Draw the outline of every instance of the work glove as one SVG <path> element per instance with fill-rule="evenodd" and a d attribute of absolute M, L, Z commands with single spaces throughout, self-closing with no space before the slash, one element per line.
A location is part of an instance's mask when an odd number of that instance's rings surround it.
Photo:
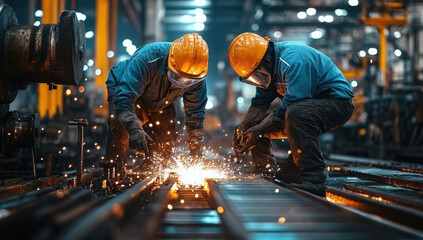
<path fill-rule="evenodd" d="M 232 143 L 232 146 L 234 150 L 236 155 L 245 153 L 243 150 L 243 146 L 241 145 L 240 144 L 242 140 L 244 132 L 251 127 L 261 122 L 266 116 L 265 112 L 262 110 L 258 108 L 250 107 L 246 115 L 240 125 L 237 126 L 234 131 Z"/>
<path fill-rule="evenodd" d="M 118 117 L 122 124 L 124 125 L 130 136 L 129 139 L 129 145 L 132 150 L 136 153 L 141 154 L 145 154 L 146 157 L 150 156 L 149 147 L 148 149 L 148 144 L 154 141 L 145 133 L 143 129 L 140 121 L 134 113 L 129 111 L 124 111 L 119 113 Z"/>
<path fill-rule="evenodd" d="M 260 138 L 265 137 L 270 138 L 270 135 L 274 133 L 283 131 L 284 127 L 284 121 L 278 117 L 271 113 L 261 122 L 257 125 L 250 128 L 244 133 L 241 133 L 242 137 L 240 143 L 241 146 L 243 147 L 239 149 L 243 152 L 247 152 L 256 146 Z"/>
<path fill-rule="evenodd" d="M 190 149 L 191 155 L 194 158 L 199 158 L 202 156 L 204 137 L 204 133 L 203 129 L 195 129 L 191 130 L 187 130 L 187 136 L 189 148 Z"/>

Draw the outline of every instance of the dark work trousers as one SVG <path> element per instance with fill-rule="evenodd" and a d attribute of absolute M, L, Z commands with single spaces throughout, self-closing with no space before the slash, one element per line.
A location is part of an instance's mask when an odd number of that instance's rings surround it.
<path fill-rule="evenodd" d="M 148 113 L 148 122 L 143 125 L 143 129 L 153 140 L 155 142 L 149 145 L 150 155 L 158 154 L 164 158 L 168 158 L 172 150 L 177 135 L 176 130 L 176 126 L 174 121 L 176 113 L 173 103 L 161 111 Z M 129 143 L 129 134 L 116 115 L 116 109 L 113 101 L 115 94 L 115 88 L 108 88 L 109 115 L 108 122 L 109 127 L 108 130 L 106 157 L 108 161 L 112 160 L 116 161 L 117 167 L 116 171 L 119 173 L 123 172 L 126 161 L 127 154 Z M 140 109 L 136 105 L 135 110 L 136 115 L 142 120 L 142 114 Z"/>
<path fill-rule="evenodd" d="M 312 179 L 315 177 L 324 176 L 320 173 L 326 172 L 325 165 L 318 138 L 321 134 L 334 129 L 346 123 L 350 118 L 354 109 L 352 99 L 306 99 L 295 102 L 287 109 L 285 117 L 285 129 L 289 142 L 295 165 L 298 167 L 302 177 L 311 178 L 310 182 L 319 182 L 319 179 Z M 314 172 L 318 175 L 313 176 Z"/>
<path fill-rule="evenodd" d="M 257 141 L 257 146 L 252 149 L 251 152 L 256 168 L 259 172 L 268 171 L 268 170 L 273 171 L 275 171 L 277 167 L 276 162 L 276 160 L 271 150 L 272 144 L 271 140 L 267 138 L 259 138 L 258 143 Z M 266 118 L 268 114 L 269 114 L 277 109 L 277 107 L 281 104 L 281 100 L 277 97 L 271 104 L 267 113 L 263 115 L 259 121 L 260 122 Z"/>

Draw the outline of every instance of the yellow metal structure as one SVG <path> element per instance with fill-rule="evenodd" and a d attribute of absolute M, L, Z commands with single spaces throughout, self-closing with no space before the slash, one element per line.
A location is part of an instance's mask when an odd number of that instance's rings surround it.
<path fill-rule="evenodd" d="M 52 117 L 57 114 L 63 114 L 63 86 L 57 86 L 57 90 L 51 91 L 49 90 L 49 86 L 44 84 L 38 86 L 38 110 L 41 117 Z M 65 0 L 42 0 L 42 12 L 43 10 L 42 24 L 57 24 L 60 14 L 64 10 L 65 6 Z"/>
<path fill-rule="evenodd" d="M 95 35 L 95 66 L 96 72 L 94 82 L 94 86 L 97 94 L 94 109 L 94 114 L 97 116 L 106 116 L 108 112 L 107 101 L 107 88 L 105 83 L 107 79 L 108 73 L 111 67 L 111 65 L 107 56 L 108 51 L 115 48 L 110 48 L 110 42 L 116 42 L 114 41 L 110 41 L 110 37 L 111 33 L 116 33 L 115 29 L 114 31 L 109 28 L 117 25 L 114 23 L 109 23 L 110 19 L 115 21 L 117 20 L 113 18 L 113 13 L 111 19 L 111 6 L 114 2 L 114 0 L 96 0 L 96 22 L 95 26 L 96 30 Z"/>
<path fill-rule="evenodd" d="M 380 17 L 368 17 L 368 11 L 366 1 L 364 1 L 362 9 L 362 22 L 367 25 L 371 25 L 377 27 L 379 31 L 379 66 L 381 73 L 382 85 L 385 89 L 387 84 L 386 82 L 387 54 L 386 55 L 387 47 L 387 43 L 386 36 L 385 32 L 388 26 L 395 25 L 404 25 L 408 24 L 407 13 L 405 6 L 403 6 L 402 2 L 388 2 L 385 0 L 380 0 L 375 3 L 376 8 L 380 10 Z M 402 16 L 390 16 L 394 12 L 398 12 L 402 13 Z"/>

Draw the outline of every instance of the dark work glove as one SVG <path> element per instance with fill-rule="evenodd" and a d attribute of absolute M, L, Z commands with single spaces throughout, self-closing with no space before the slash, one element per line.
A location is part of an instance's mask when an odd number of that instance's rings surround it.
<path fill-rule="evenodd" d="M 243 138 L 243 133 L 245 133 L 247 129 L 248 129 L 253 126 L 260 123 L 266 116 L 266 114 L 263 110 L 258 108 L 250 107 L 246 115 L 240 125 L 237 126 L 234 131 L 232 143 L 232 146 L 236 154 L 241 154 L 245 153 L 245 149 L 244 148 L 241 144 L 241 142 Z"/>
<path fill-rule="evenodd" d="M 204 133 L 203 129 L 195 129 L 187 131 L 187 136 L 189 148 L 192 156 L 198 158 L 202 156 L 203 147 L 204 137 Z"/>
<path fill-rule="evenodd" d="M 134 113 L 129 111 L 124 111 L 120 113 L 119 113 L 118 117 L 130 135 L 129 140 L 129 145 L 132 150 L 137 153 L 145 153 L 146 156 L 149 156 L 149 151 L 148 144 L 153 142 L 153 140 L 145 133 L 143 129 L 140 121 Z"/>
<path fill-rule="evenodd" d="M 247 152 L 256 146 L 260 138 L 269 136 L 271 134 L 277 132 L 283 131 L 284 127 L 284 121 L 278 117 L 277 117 L 272 113 L 271 113 L 261 122 L 257 125 L 250 128 L 244 133 L 242 133 L 242 138 L 240 142 L 240 145 L 242 145 L 242 151 Z"/>
<path fill-rule="evenodd" d="M 129 141 L 129 145 L 132 150 L 136 153 L 142 154 L 144 153 L 146 157 L 150 156 L 150 154 L 148 144 L 153 142 L 153 140 L 142 130 L 137 129 L 130 134 Z"/>

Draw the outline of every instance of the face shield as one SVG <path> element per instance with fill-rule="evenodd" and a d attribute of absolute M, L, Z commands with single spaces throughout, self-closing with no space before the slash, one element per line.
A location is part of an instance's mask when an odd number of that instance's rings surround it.
<path fill-rule="evenodd" d="M 241 82 L 243 82 L 249 84 L 265 89 L 268 87 L 271 81 L 271 76 L 265 68 L 259 64 L 259 66 L 247 77 L 246 78 L 242 77 L 239 78 Z"/>
<path fill-rule="evenodd" d="M 185 77 L 169 69 L 167 72 L 167 75 L 171 83 L 179 88 L 186 88 L 192 85 L 202 81 L 206 78 L 205 77 L 201 78 L 191 78 Z"/>

